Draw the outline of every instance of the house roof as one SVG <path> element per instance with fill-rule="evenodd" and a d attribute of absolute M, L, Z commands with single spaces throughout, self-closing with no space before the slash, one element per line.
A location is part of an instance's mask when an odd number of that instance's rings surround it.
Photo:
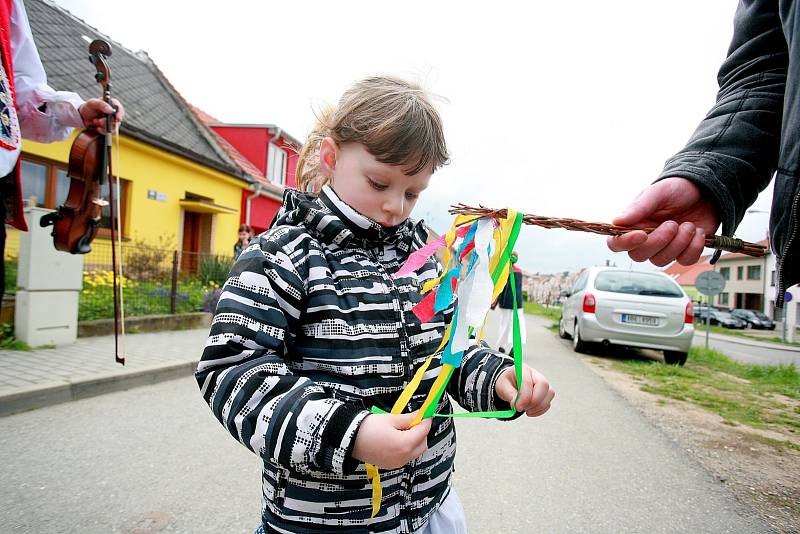
<path fill-rule="evenodd" d="M 285 188 L 269 181 L 258 168 L 254 165 L 243 155 L 227 140 L 212 129 L 210 129 L 216 140 L 219 145 L 240 168 L 249 175 L 252 181 L 261 185 L 273 196 L 281 200 Z M 221 124 L 218 120 L 198 107 L 191 105 L 191 109 L 200 120 L 206 125 L 217 124 Z"/>
<path fill-rule="evenodd" d="M 266 129 L 274 132 L 279 131 L 280 133 L 280 137 L 283 137 L 288 143 L 297 147 L 302 147 L 303 143 L 277 125 L 273 124 L 255 124 L 245 123 L 241 124 L 233 123 L 226 123 L 219 121 L 208 115 L 211 121 L 206 121 L 206 124 L 210 126 L 219 126 L 241 128 L 253 128 Z"/>
<path fill-rule="evenodd" d="M 730 261 L 742 259 L 754 259 L 754 257 L 745 254 L 739 253 L 726 253 L 721 255 L 718 261 L 721 262 L 726 261 Z M 769 243 L 768 238 L 763 240 L 759 241 L 755 244 L 762 245 L 767 247 L 767 253 L 770 254 Z"/>
<path fill-rule="evenodd" d="M 700 257 L 697 263 L 687 266 L 681 265 L 676 261 L 662 271 L 682 286 L 694 286 L 697 276 L 703 272 L 713 270 L 713 266 L 708 263 L 711 256 L 708 255 Z"/>
<path fill-rule="evenodd" d="M 125 105 L 126 117 L 120 128 L 123 134 L 234 176 L 247 180 L 245 173 L 218 144 L 215 135 L 192 111 L 188 104 L 145 52 L 132 52 L 53 3 L 47 0 L 25 0 L 32 32 L 50 85 L 57 89 L 77 92 L 84 99 L 100 97 L 100 87 L 94 80 L 93 69 L 88 61 L 88 45 L 82 36 L 107 40 L 111 44 L 112 52 L 108 62 L 111 70 L 112 95 Z"/>

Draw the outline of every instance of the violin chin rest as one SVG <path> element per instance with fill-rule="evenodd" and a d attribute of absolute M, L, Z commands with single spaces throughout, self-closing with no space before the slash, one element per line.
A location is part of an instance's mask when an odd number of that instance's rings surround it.
<path fill-rule="evenodd" d="M 51 225 L 55 225 L 56 222 L 61 219 L 61 214 L 58 212 L 53 212 L 45 215 L 40 219 L 39 223 L 41 227 L 46 227 Z"/>

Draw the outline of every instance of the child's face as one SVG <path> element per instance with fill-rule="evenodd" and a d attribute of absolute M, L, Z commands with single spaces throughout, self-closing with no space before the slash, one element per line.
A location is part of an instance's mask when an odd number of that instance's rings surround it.
<path fill-rule="evenodd" d="M 240 231 L 239 234 L 239 241 L 243 241 L 248 240 L 250 236 L 248 232 L 246 231 Z"/>
<path fill-rule="evenodd" d="M 331 177 L 331 186 L 341 199 L 362 214 L 387 227 L 398 225 L 408 218 L 420 195 L 427 187 L 433 171 L 430 167 L 412 176 L 405 175 L 402 167 L 379 162 L 362 144 L 353 142 L 337 145 L 331 138 L 324 138 L 320 148 L 320 162 L 322 171 Z"/>

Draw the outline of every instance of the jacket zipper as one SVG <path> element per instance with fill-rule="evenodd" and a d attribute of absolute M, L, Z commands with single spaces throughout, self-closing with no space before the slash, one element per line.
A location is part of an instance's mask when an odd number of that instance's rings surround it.
<path fill-rule="evenodd" d="M 783 249 L 781 257 L 778 266 L 778 293 L 776 297 L 776 306 L 780 308 L 784 308 L 784 299 L 787 288 L 784 287 L 784 280 L 782 275 L 783 269 L 783 261 L 787 256 L 788 251 L 797 233 L 798 224 L 797 223 L 797 216 L 798 200 L 800 200 L 800 191 L 795 194 L 792 205 L 789 222 L 795 221 L 788 239 Z"/>
<path fill-rule="evenodd" d="M 404 314 L 399 292 L 391 277 L 386 272 L 377 255 L 370 249 L 368 249 L 368 254 L 375 263 L 385 282 L 388 286 L 392 294 L 399 320 L 401 335 L 401 358 L 404 363 L 403 376 L 404 382 L 409 382 L 412 378 L 411 373 L 412 361 L 409 349 L 409 337 L 407 332 L 403 314 Z"/>

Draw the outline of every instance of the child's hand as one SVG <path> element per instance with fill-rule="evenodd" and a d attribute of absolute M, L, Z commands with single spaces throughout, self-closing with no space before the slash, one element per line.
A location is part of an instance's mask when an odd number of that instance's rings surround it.
<path fill-rule="evenodd" d="M 407 429 L 417 412 L 397 415 L 389 414 L 370 414 L 362 422 L 357 432 L 353 452 L 353 458 L 386 469 L 397 469 L 423 454 L 427 449 L 427 435 L 431 427 L 431 418 L 424 420 L 411 429 Z"/>
<path fill-rule="evenodd" d="M 544 376 L 533 368 L 523 364 L 522 373 L 523 382 L 520 395 L 514 407 L 518 412 L 525 411 L 527 416 L 534 417 L 542 415 L 549 410 L 552 401 L 555 395 L 555 391 Z M 495 385 L 495 391 L 499 397 L 513 405 L 517 392 L 515 370 L 512 366 L 502 372 Z"/>

